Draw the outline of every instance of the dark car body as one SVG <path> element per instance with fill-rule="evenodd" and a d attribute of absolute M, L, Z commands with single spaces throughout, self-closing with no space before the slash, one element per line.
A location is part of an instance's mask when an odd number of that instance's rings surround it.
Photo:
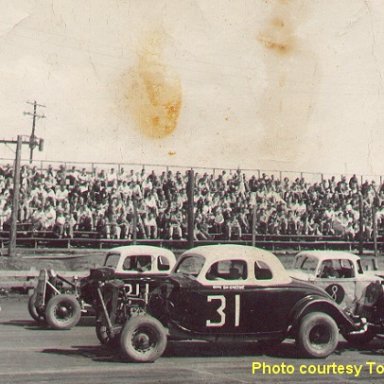
<path fill-rule="evenodd" d="M 307 354 L 313 357 L 324 357 L 333 352 L 337 344 L 335 333 L 338 329 L 344 334 L 365 332 L 364 321 L 348 317 L 324 290 L 307 283 L 292 279 L 287 273 L 279 260 L 269 252 L 258 248 L 235 245 L 202 246 L 189 250 L 181 256 L 171 274 L 164 283 L 154 290 L 150 295 L 145 315 L 141 317 L 145 326 L 140 323 L 140 318 L 127 322 L 121 336 L 121 346 L 129 358 L 138 361 L 147 361 L 143 356 L 148 349 L 143 347 L 139 341 L 145 339 L 146 329 L 157 327 L 153 319 L 159 322 L 169 337 L 180 339 L 201 339 L 210 341 L 231 340 L 266 340 L 281 341 L 287 337 L 296 338 Z M 148 339 L 152 342 L 153 350 L 158 350 L 153 331 Z M 148 358 L 152 360 L 159 355 L 148 353 Z M 136 340 L 134 335 L 141 335 Z"/>

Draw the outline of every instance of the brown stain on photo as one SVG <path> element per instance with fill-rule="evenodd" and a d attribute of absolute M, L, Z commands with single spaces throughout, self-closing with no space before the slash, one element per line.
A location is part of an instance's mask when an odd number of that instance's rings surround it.
<path fill-rule="evenodd" d="M 272 0 L 265 3 L 268 8 L 268 14 L 263 25 L 257 30 L 256 41 L 261 45 L 266 74 L 267 85 L 262 95 L 261 103 L 258 107 L 258 115 L 264 129 L 262 140 L 258 149 L 264 157 L 284 161 L 294 161 L 300 154 L 300 149 L 304 142 L 306 133 L 309 127 L 309 121 L 317 95 L 319 82 L 319 73 L 317 67 L 317 57 L 312 48 L 311 42 L 306 40 L 300 31 L 310 12 L 311 3 L 304 0 Z"/>
<path fill-rule="evenodd" d="M 167 36 L 163 31 L 159 30 L 145 36 L 137 50 L 137 62 L 122 75 L 119 84 L 119 98 L 120 112 L 123 117 L 127 117 L 135 122 L 135 125 L 142 134 L 150 138 L 160 139 L 168 136 L 174 132 L 177 126 L 182 104 L 182 89 L 180 79 L 177 73 L 173 71 L 171 66 L 167 65 L 164 61 L 164 51 L 167 41 Z"/>

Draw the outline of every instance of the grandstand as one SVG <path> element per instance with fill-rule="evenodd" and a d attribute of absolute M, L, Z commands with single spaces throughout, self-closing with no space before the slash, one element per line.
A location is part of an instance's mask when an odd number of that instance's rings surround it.
<path fill-rule="evenodd" d="M 185 247 L 188 233 L 188 170 L 184 168 L 133 164 L 86 164 L 42 162 L 38 165 L 22 164 L 21 171 L 17 240 L 18 246 L 101 247 L 141 242 Z M 230 242 L 251 243 L 254 223 L 256 245 L 268 248 L 332 248 L 353 249 L 363 242 L 366 248 L 372 248 L 375 228 L 380 236 L 384 223 L 384 186 L 381 178 L 368 180 L 355 175 L 335 177 L 318 174 L 300 174 L 254 170 L 233 170 L 200 168 L 194 170 L 193 206 L 194 211 L 193 240 L 200 243 Z M 12 208 L 12 184 L 13 170 L 12 163 L 2 159 L 0 169 L 0 237 L 1 245 L 5 246 L 8 240 Z"/>

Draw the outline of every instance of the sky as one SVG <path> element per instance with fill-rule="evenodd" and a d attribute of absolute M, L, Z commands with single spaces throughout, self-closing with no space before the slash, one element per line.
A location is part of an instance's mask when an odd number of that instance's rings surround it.
<path fill-rule="evenodd" d="M 1 139 L 11 139 L 31 133 L 31 116 L 23 113 L 32 111 L 32 106 L 25 101 L 35 101 L 47 107 L 37 110 L 47 118 L 37 120 L 36 135 L 45 139 L 44 151 L 34 153 L 35 160 L 157 164 L 252 169 L 374 175 L 384 175 L 384 8 L 381 0 L 209 0 L 65 0 L 20 0 L 12 1 L 0 0 L 0 71 Z M 14 145 L 1 145 L 0 158 L 14 158 Z M 23 158 L 29 158 L 26 145 L 23 150 Z"/>

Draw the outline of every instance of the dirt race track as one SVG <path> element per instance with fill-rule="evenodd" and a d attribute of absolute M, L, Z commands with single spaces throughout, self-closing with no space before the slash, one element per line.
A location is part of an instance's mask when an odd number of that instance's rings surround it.
<path fill-rule="evenodd" d="M 256 344 L 243 345 L 218 345 L 196 342 L 177 342 L 170 343 L 164 356 L 152 364 L 137 364 L 125 362 L 117 352 L 100 346 L 96 337 L 92 318 L 84 318 L 76 328 L 68 331 L 55 331 L 40 327 L 30 319 L 27 309 L 27 298 L 23 296 L 1 298 L 0 327 L 0 383 L 90 383 L 95 384 L 118 383 L 296 383 L 314 381 L 318 383 L 364 383 L 381 382 L 384 378 L 384 350 L 384 341 L 376 340 L 368 346 L 359 350 L 349 347 L 341 338 L 336 353 L 324 360 L 298 359 L 293 343 L 287 342 L 276 348 L 262 347 Z M 252 374 L 252 363 L 257 366 L 266 365 L 264 375 L 261 369 Z M 283 374 L 281 364 L 288 364 L 294 372 Z M 329 369 L 327 374 L 303 372 L 314 369 Z M 351 369 L 362 369 L 357 373 L 341 373 L 349 364 Z"/>

